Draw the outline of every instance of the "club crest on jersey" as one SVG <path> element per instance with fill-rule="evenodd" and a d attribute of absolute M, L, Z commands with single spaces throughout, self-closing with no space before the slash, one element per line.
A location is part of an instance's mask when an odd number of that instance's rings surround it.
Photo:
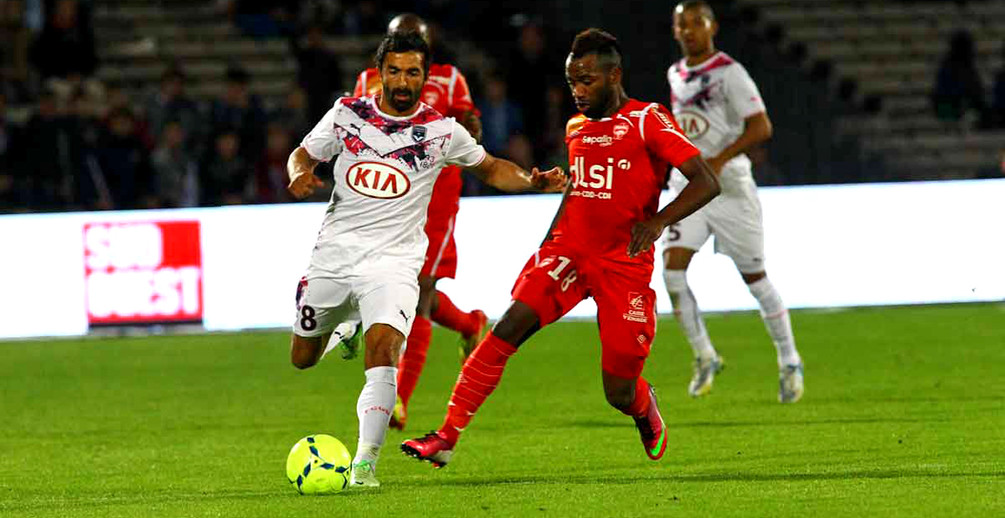
<path fill-rule="evenodd" d="M 346 182 L 350 189 L 364 196 L 379 199 L 394 199 L 405 195 L 410 189 L 410 181 L 407 175 L 389 164 L 376 162 L 360 162 L 351 166 L 346 173 Z"/>
<path fill-rule="evenodd" d="M 686 136 L 690 139 L 696 139 L 702 137 L 708 130 L 710 126 L 709 121 L 699 113 L 687 109 L 676 114 L 677 121 Z"/>
<path fill-rule="evenodd" d="M 423 101 L 427 104 L 431 106 L 435 106 L 439 100 L 440 96 L 438 92 L 430 90 L 423 93 Z"/>
<path fill-rule="evenodd" d="M 416 142 L 420 142 L 425 139 L 427 131 L 424 126 L 414 126 L 411 133 L 412 139 Z"/>
<path fill-rule="evenodd" d="M 612 131 L 615 139 L 620 140 L 627 134 L 630 128 L 629 124 L 626 122 L 620 122 L 614 126 Z"/>

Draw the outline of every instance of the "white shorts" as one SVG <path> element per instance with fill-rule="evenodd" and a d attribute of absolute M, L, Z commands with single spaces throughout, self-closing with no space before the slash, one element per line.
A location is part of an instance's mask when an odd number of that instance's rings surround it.
<path fill-rule="evenodd" d="M 722 193 L 705 206 L 678 223 L 667 228 L 664 232 L 661 240 L 664 249 L 678 247 L 698 251 L 711 236 L 715 235 L 714 252 L 725 254 L 732 259 L 741 273 L 758 273 L 764 271 L 764 237 L 761 206 L 757 194 L 756 185 L 751 182 Z"/>
<path fill-rule="evenodd" d="M 341 323 L 362 324 L 364 332 L 374 324 L 385 324 L 391 326 L 407 337 L 415 317 L 419 294 L 417 278 L 418 273 L 414 268 L 389 264 L 378 265 L 356 266 L 348 276 L 332 277 L 312 269 L 300 281 L 297 288 L 296 305 L 296 318 L 293 328 L 295 334 L 304 337 L 321 336 L 331 332 Z"/>

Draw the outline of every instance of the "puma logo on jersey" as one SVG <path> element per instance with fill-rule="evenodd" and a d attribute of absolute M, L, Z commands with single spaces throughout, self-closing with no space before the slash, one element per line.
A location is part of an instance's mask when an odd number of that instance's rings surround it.
<path fill-rule="evenodd" d="M 407 175 L 395 168 L 385 163 L 369 162 L 359 162 L 348 168 L 345 178 L 348 186 L 354 191 L 364 196 L 380 199 L 393 199 L 401 197 L 410 190 L 410 181 Z"/>

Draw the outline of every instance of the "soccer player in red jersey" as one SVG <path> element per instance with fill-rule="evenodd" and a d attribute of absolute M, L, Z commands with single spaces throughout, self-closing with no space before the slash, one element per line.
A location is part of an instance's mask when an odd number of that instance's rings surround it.
<path fill-rule="evenodd" d="M 663 229 L 699 209 L 718 194 L 719 186 L 712 170 L 682 133 L 665 107 L 628 98 L 622 86 L 621 50 L 614 36 L 598 29 L 589 29 L 577 35 L 566 63 L 566 74 L 579 114 L 567 123 L 567 141 L 572 179 L 546 241 L 525 267 L 512 290 L 512 305 L 465 363 L 451 397 L 445 421 L 439 430 L 401 444 L 405 453 L 440 467 L 449 461 L 458 438 L 482 403 L 498 384 L 508 358 L 537 330 L 561 317 L 587 296 L 595 299 L 602 352 L 602 377 L 607 402 L 634 419 L 648 457 L 659 460 L 666 448 L 666 430 L 651 386 L 641 375 L 656 329 L 655 293 L 649 286 L 653 268 L 653 244 Z M 659 211 L 658 200 L 670 166 L 677 167 L 690 181 L 675 200 Z"/>
<path fill-rule="evenodd" d="M 437 179 L 427 214 L 425 229 L 429 242 L 425 262 L 419 276 L 420 292 L 418 310 L 405 350 L 400 360 L 397 383 L 398 397 L 390 423 L 392 428 L 403 429 L 407 419 L 407 406 L 423 369 L 431 339 L 431 321 L 460 333 L 462 338 L 460 354 L 463 361 L 482 337 L 487 326 L 487 318 L 481 310 L 465 312 L 457 308 L 446 294 L 437 290 L 435 286 L 438 279 L 455 277 L 458 258 L 453 234 L 462 186 L 461 167 L 446 165 Z M 481 123 L 465 78 L 457 68 L 448 64 L 431 63 L 427 79 L 421 93 L 422 101 L 446 117 L 453 117 L 479 141 L 481 137 Z M 416 15 L 407 13 L 395 17 L 389 24 L 387 33 L 416 32 L 431 44 L 430 32 L 425 22 Z M 377 68 L 370 68 L 359 74 L 353 96 L 371 95 L 381 92 L 381 78 Z"/>

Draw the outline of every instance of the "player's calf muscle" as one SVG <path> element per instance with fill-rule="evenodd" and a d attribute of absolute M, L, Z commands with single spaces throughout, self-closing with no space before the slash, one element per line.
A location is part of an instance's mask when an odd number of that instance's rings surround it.
<path fill-rule="evenodd" d="M 630 407 L 635 398 L 635 380 L 629 380 L 615 377 L 604 372 L 603 380 L 605 396 L 608 403 L 613 407 L 620 410 Z"/>

